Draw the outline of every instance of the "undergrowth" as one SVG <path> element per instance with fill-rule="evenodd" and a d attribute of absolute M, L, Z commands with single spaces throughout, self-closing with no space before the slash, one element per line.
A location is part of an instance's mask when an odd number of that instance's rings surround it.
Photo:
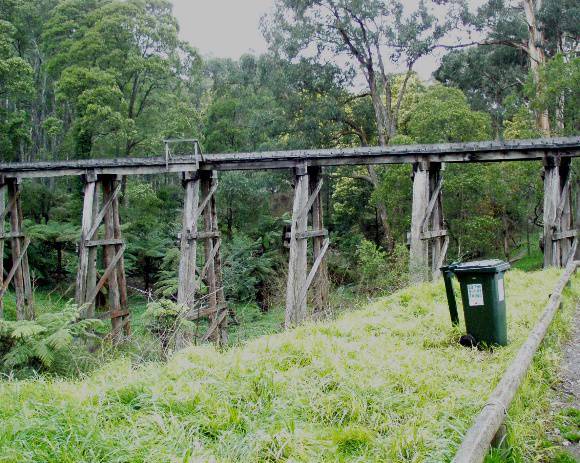
<path fill-rule="evenodd" d="M 0 462 L 99 462 L 273 462 L 277 461 L 310 462 L 448 462 L 486 399 L 536 322 L 558 278 L 558 270 L 526 274 L 519 271 L 507 272 L 506 283 L 510 345 L 492 351 L 461 348 L 457 342 L 460 331 L 451 327 L 442 283 L 425 284 L 400 291 L 359 311 L 347 313 L 334 321 L 310 323 L 289 332 L 265 336 L 220 352 L 210 345 L 190 348 L 176 354 L 168 363 L 149 363 L 135 368 L 130 360 L 118 359 L 79 381 L 42 378 L 26 381 L 4 381 L 0 386 Z M 549 387 L 553 384 L 561 337 L 565 335 L 571 311 L 571 299 L 579 296 L 578 280 L 568 292 L 564 311 L 559 315 L 508 415 L 508 453 L 493 461 L 546 461 L 555 451 L 542 441 Z"/>

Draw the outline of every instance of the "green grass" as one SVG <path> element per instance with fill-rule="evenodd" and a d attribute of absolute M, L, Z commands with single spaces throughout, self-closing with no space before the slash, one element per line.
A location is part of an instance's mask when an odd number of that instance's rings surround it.
<path fill-rule="evenodd" d="M 506 293 L 509 315 L 510 346 L 489 351 L 461 348 L 456 341 L 461 333 L 451 327 L 442 283 L 411 287 L 330 322 L 310 323 L 292 331 L 261 337 L 221 352 L 210 346 L 191 347 L 175 355 L 167 364 L 151 363 L 135 368 L 130 360 L 118 359 L 78 382 L 43 378 L 37 380 L 0 382 L 0 462 L 256 462 L 290 461 L 295 462 L 449 462 L 468 427 L 537 320 L 558 277 L 558 270 L 533 273 L 510 271 L 506 276 Z M 548 417 L 546 409 L 559 355 L 559 346 L 571 313 L 570 299 L 579 297 L 578 278 L 568 293 L 564 312 L 559 315 L 513 406 L 508 411 L 508 452 L 494 461 L 542 461 L 555 453 L 541 441 Z"/>
<path fill-rule="evenodd" d="M 531 253 L 526 255 L 521 259 L 517 261 L 512 264 L 512 268 L 521 270 L 526 271 L 536 271 L 542 269 L 543 265 L 543 255 L 542 251 L 538 247 L 534 247 L 531 252 Z"/>

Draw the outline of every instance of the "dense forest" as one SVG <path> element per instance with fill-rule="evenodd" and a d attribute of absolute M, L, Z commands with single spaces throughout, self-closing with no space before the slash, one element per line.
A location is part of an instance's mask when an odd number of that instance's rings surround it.
<path fill-rule="evenodd" d="M 245 55 L 238 60 L 201 57 L 193 45 L 182 42 L 169 0 L 0 0 L 0 154 L 3 162 L 162 155 L 164 138 L 199 138 L 204 153 L 472 141 L 578 134 L 579 127 L 580 61 L 577 57 L 580 9 L 574 0 L 545 0 L 539 9 L 532 0 L 517 2 L 492 0 L 475 9 L 463 1 L 418 1 L 412 10 L 398 1 L 369 0 L 362 2 L 277 0 L 274 12 L 262 19 L 262 28 L 271 50 L 261 56 Z M 329 274 L 335 288 L 365 293 L 388 292 L 403 285 L 407 278 L 407 234 L 410 223 L 412 167 L 335 167 L 324 172 L 325 223 L 330 232 Z M 446 166 L 443 204 L 451 239 L 449 256 L 451 260 L 490 257 L 539 256 L 542 221 L 541 165 L 534 163 Z M 291 209 L 291 179 L 288 173 L 257 172 L 221 174 L 217 205 L 223 237 L 224 279 L 228 301 L 255 302 L 264 311 L 281 302 L 287 254 L 281 237 Z M 179 254 L 176 238 L 180 227 L 183 190 L 177 175 L 123 179 L 122 228 L 127 241 L 127 268 L 134 290 L 160 298 L 174 298 Z M 35 288 L 59 287 L 67 295 L 74 280 L 82 201 L 80 179 L 25 181 L 22 194 L 27 233 L 32 237 L 29 253 Z M 432 53 L 445 53 L 431 80 L 423 81 L 414 70 L 419 60 Z"/>

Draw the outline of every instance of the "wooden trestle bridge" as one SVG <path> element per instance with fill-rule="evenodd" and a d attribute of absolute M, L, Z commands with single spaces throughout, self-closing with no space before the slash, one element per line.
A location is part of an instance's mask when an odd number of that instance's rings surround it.
<path fill-rule="evenodd" d="M 70 176 L 81 176 L 84 182 L 84 197 L 75 302 L 85 307 L 85 317 L 94 316 L 96 295 L 107 286 L 109 311 L 115 338 L 129 332 L 129 316 L 123 254 L 126 247 L 121 235 L 121 219 L 119 213 L 120 178 L 127 175 L 178 173 L 182 176 L 185 197 L 180 247 L 178 302 L 189 308 L 186 316 L 190 319 L 209 317 L 209 329 L 202 339 L 223 342 L 227 335 L 227 310 L 221 278 L 220 241 L 215 195 L 218 186 L 217 171 L 240 170 L 293 169 L 295 187 L 291 230 L 289 234 L 289 262 L 286 301 L 286 326 L 296 325 L 307 316 L 307 291 L 312 287 L 314 305 L 326 305 L 328 287 L 324 259 L 329 243 L 328 231 L 324 229 L 321 197 L 322 169 L 327 166 L 410 163 L 414 165 L 412 219 L 410 238 L 410 273 L 417 282 L 436 276 L 445 259 L 449 240 L 444 224 L 442 202 L 442 163 L 521 161 L 538 161 L 543 163 L 544 198 L 544 262 L 546 266 L 563 266 L 574 249 L 573 242 L 576 235 L 572 210 L 572 185 L 579 183 L 570 176 L 571 158 L 580 156 L 580 136 L 518 141 L 423 145 L 202 155 L 194 139 L 190 156 L 171 156 L 168 144 L 165 157 L 79 160 L 70 161 L 0 164 L 0 316 L 3 296 L 12 282 L 16 298 L 18 319 L 30 319 L 34 317 L 32 288 L 27 252 L 29 243 L 22 226 L 23 217 L 20 201 L 22 179 Z M 196 293 L 202 279 L 208 287 L 207 300 L 203 308 L 196 307 Z M 12 264 L 8 271 L 3 269 L 4 241 L 10 241 Z M 196 268 L 197 241 L 204 242 L 205 263 L 201 270 Z M 101 276 L 97 272 L 97 247 L 103 247 L 105 269 Z M 308 269 L 307 241 L 313 239 L 312 263 Z M 10 231 L 4 235 L 4 221 L 9 215 Z"/>

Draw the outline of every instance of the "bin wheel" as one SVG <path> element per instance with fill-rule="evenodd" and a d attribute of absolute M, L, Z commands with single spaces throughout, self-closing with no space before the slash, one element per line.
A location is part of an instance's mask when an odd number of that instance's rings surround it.
<path fill-rule="evenodd" d="M 477 342 L 475 338 L 471 335 L 470 334 L 466 334 L 462 336 L 461 337 L 459 341 L 460 345 L 465 346 L 463 347 L 468 347 L 472 348 L 477 346 Z"/>

